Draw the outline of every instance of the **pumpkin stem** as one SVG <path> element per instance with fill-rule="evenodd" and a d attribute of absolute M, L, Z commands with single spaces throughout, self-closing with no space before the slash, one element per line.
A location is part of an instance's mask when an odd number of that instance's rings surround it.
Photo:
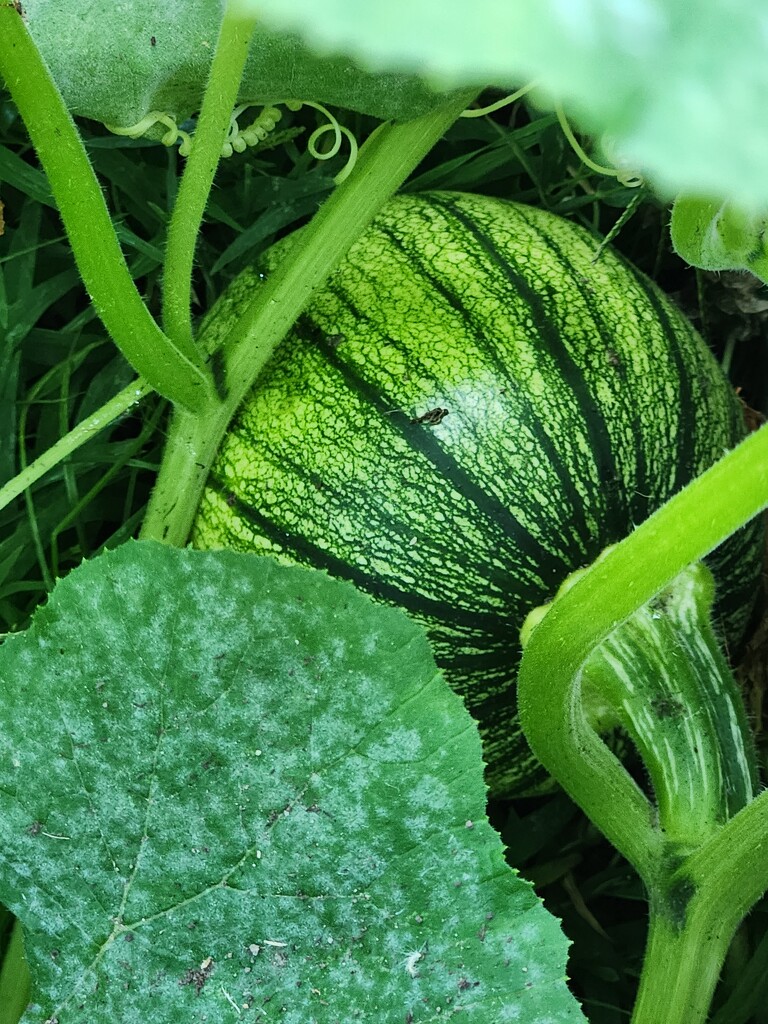
<path fill-rule="evenodd" d="M 687 567 L 659 593 L 614 626 L 585 657 L 572 680 L 560 743 L 574 746 L 559 766 L 547 757 L 546 766 L 569 789 L 568 758 L 586 759 L 595 792 L 580 791 L 576 798 L 637 869 L 648 889 L 650 909 L 649 940 L 632 1024 L 703 1024 L 729 944 L 741 919 L 768 883 L 759 852 L 768 832 L 768 802 L 756 796 L 757 780 L 755 755 L 744 708 L 735 681 L 717 644 L 711 618 L 715 589 L 710 571 L 700 563 Z M 607 748 L 593 756 L 600 742 L 593 726 L 606 723 L 620 725 L 640 755 L 653 792 L 647 797 Z M 563 637 L 557 642 L 558 616 L 550 613 L 568 594 L 571 601 L 592 570 L 583 570 L 568 579 L 551 605 L 533 612 L 522 629 L 523 647 L 540 646 L 545 633 L 563 650 Z M 533 689 L 523 674 L 523 724 L 530 726 Z M 540 679 L 542 708 L 551 697 L 552 670 L 547 680 Z M 623 791 L 632 798 L 609 805 L 604 795 Z M 525 729 L 536 754 L 541 754 L 535 730 Z M 608 565 L 613 549 L 608 549 L 598 561 Z"/>

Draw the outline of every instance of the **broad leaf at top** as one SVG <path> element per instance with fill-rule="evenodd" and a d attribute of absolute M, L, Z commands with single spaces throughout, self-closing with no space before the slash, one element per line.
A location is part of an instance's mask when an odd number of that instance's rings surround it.
<path fill-rule="evenodd" d="M 151 111 L 165 112 L 180 122 L 199 110 L 215 47 L 223 6 L 220 0 L 142 0 L 107 4 L 100 0 L 25 0 L 23 6 L 26 23 L 72 113 L 124 128 L 134 125 Z M 239 93 L 240 103 L 270 103 L 282 100 L 312 101 L 333 104 L 378 117 L 408 120 L 433 108 L 441 101 L 418 76 L 395 72 L 377 75 L 367 73 L 345 57 L 322 58 L 308 50 L 295 35 L 275 34 L 259 23 L 254 36 Z"/>
<path fill-rule="evenodd" d="M 672 195 L 679 191 L 737 199 L 744 205 L 765 205 L 768 201 L 768 5 L 762 0 L 475 0 L 471 4 L 442 0 L 371 0 L 362 11 L 358 0 L 236 0 L 241 7 L 253 8 L 272 25 L 302 33 L 309 43 L 323 52 L 349 53 L 368 68 L 422 72 L 443 85 L 484 82 L 515 88 L 536 78 L 543 96 L 561 100 L 584 130 L 611 135 L 615 150 L 630 166 L 644 172 L 660 190 Z"/>
<path fill-rule="evenodd" d="M 479 738 L 471 719 L 437 672 L 423 633 L 403 613 L 375 605 L 348 585 L 258 556 L 182 551 L 155 544 L 131 543 L 76 570 L 59 585 L 26 634 L 10 637 L 0 650 L 3 697 L 0 737 L 0 897 L 22 920 L 36 992 L 23 1024 L 184 1024 L 277 1021 L 286 1024 L 438 1022 L 456 1018 L 468 1024 L 584 1021 L 564 982 L 565 939 L 532 892 L 504 863 L 500 841 L 486 821 Z"/>

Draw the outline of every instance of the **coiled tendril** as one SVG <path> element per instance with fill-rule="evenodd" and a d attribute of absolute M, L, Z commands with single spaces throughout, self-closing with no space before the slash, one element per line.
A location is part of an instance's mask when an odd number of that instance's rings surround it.
<path fill-rule="evenodd" d="M 291 101 L 284 101 L 285 106 L 292 111 L 298 111 L 303 106 L 308 106 L 317 110 L 328 118 L 328 123 L 321 125 L 312 132 L 307 143 L 307 150 L 314 159 L 321 160 L 330 160 L 339 153 L 344 137 L 348 140 L 350 150 L 346 165 L 334 176 L 334 180 L 337 185 L 347 178 L 356 163 L 358 152 L 358 146 L 356 138 L 350 130 L 340 123 L 326 107 L 313 101 Z M 322 151 L 317 148 L 317 141 L 328 132 L 334 132 L 333 142 L 329 149 Z"/>
<path fill-rule="evenodd" d="M 295 112 L 306 106 L 316 109 L 328 119 L 327 123 L 322 124 L 313 131 L 307 142 L 307 149 L 311 156 L 318 160 L 329 160 L 338 155 L 345 137 L 349 144 L 349 155 L 346 163 L 333 180 L 338 184 L 347 177 L 356 163 L 358 152 L 357 140 L 351 131 L 340 123 L 326 107 L 313 101 L 282 100 L 276 102 Z M 231 116 L 229 129 L 221 151 L 222 158 L 228 158 L 249 148 L 257 146 L 267 138 L 282 118 L 282 113 L 275 104 L 264 106 L 256 118 L 244 128 L 240 128 L 239 119 L 246 110 L 260 104 L 246 103 L 236 107 Z M 137 139 L 159 122 L 168 129 L 159 140 L 166 146 L 174 145 L 181 138 L 179 154 L 187 157 L 194 142 L 188 133 L 179 128 L 171 115 L 158 111 L 152 111 L 134 125 L 128 127 L 106 126 L 114 134 Z M 329 132 L 333 132 L 333 141 L 329 148 L 322 150 L 317 147 L 318 140 Z"/>
<path fill-rule="evenodd" d="M 576 138 L 561 106 L 557 104 L 555 111 L 562 130 L 572 148 L 581 161 L 588 167 L 597 173 L 615 178 L 619 183 L 628 188 L 637 188 L 644 184 L 643 177 L 631 169 L 624 167 L 610 168 L 595 162 L 584 150 Z M 610 141 L 608 137 L 604 137 L 602 141 L 603 148 L 607 150 L 610 146 Z"/>
<path fill-rule="evenodd" d="M 167 130 L 162 136 L 160 140 L 165 146 L 172 146 L 181 138 L 181 144 L 179 148 L 179 154 L 185 157 L 191 152 L 192 140 L 189 134 L 178 127 L 174 118 L 170 115 L 160 111 L 151 111 L 135 124 L 128 127 L 122 127 L 106 124 L 105 127 L 114 134 L 135 139 L 145 135 L 150 128 L 159 123 L 165 125 Z"/>
<path fill-rule="evenodd" d="M 349 174 L 356 161 L 358 150 L 357 142 L 353 134 L 334 117 L 326 107 L 313 101 L 282 100 L 278 102 L 294 113 L 304 106 L 309 106 L 319 111 L 328 118 L 328 122 L 321 125 L 312 132 L 307 143 L 307 149 L 311 156 L 318 160 L 330 160 L 339 153 L 344 137 L 349 141 L 350 154 L 346 164 L 334 179 L 336 183 L 343 181 Z M 264 140 L 275 127 L 283 115 L 275 105 L 265 107 L 254 122 L 245 129 L 239 130 L 238 118 L 243 111 L 254 104 L 245 104 L 240 106 L 233 112 L 229 133 L 222 149 L 222 157 L 229 158 L 234 152 L 243 153 L 247 147 L 257 145 Z M 327 150 L 320 150 L 317 145 L 318 140 L 329 131 L 334 133 L 332 145 Z"/>
<path fill-rule="evenodd" d="M 636 188 L 644 184 L 643 177 L 631 169 L 620 166 L 613 168 L 602 165 L 594 161 L 584 150 L 576 138 L 561 106 L 556 104 L 555 112 L 563 132 L 572 148 L 581 161 L 592 170 L 599 174 L 616 178 L 619 183 L 628 188 Z M 468 109 L 462 112 L 461 116 L 467 118 L 484 116 L 513 103 L 530 91 L 537 85 L 538 81 L 534 80 L 515 92 L 504 97 L 485 107 Z M 603 149 L 610 151 L 610 140 L 607 136 L 602 139 Z"/>
<path fill-rule="evenodd" d="M 254 147 L 265 140 L 274 129 L 282 117 L 282 112 L 275 106 L 265 106 L 254 121 L 241 131 L 238 124 L 238 119 L 245 110 L 255 105 L 246 103 L 236 107 L 231 117 L 228 135 L 222 147 L 222 158 L 229 158 L 235 153 L 241 153 L 250 147 Z"/>

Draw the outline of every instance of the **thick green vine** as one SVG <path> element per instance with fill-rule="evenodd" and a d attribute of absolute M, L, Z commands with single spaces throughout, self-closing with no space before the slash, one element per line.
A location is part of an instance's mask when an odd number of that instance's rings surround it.
<path fill-rule="evenodd" d="M 608 550 L 556 598 L 547 611 L 524 630 L 525 645 L 518 690 L 522 726 L 536 756 L 638 871 L 650 892 L 651 932 L 633 1024 L 698 1024 L 705 1020 L 715 982 L 736 927 L 750 906 L 768 889 L 768 862 L 759 854 L 768 842 L 768 803 L 764 794 L 739 809 L 750 796 L 751 783 L 745 776 L 741 798 L 729 804 L 734 789 L 709 814 L 707 789 L 719 778 L 724 794 L 730 783 L 711 755 L 698 782 L 685 769 L 686 750 L 680 751 L 684 774 L 699 791 L 692 804 L 684 807 L 661 794 L 658 811 L 588 723 L 580 693 L 583 671 L 601 645 L 678 575 L 768 505 L 768 430 L 760 429 L 684 489 L 619 544 Z M 688 705 L 696 714 L 705 710 L 709 680 L 701 674 L 699 697 L 689 696 Z M 721 724 L 715 723 L 714 746 L 725 753 L 727 741 L 716 737 Z M 664 770 L 651 771 L 654 782 L 663 784 Z M 693 745 L 686 752 L 690 763 L 699 758 Z M 672 636 L 668 656 L 674 660 L 676 645 Z M 605 689 L 616 693 L 616 680 Z"/>
<path fill-rule="evenodd" d="M 0 6 L 0 72 L 24 120 L 38 156 L 45 169 L 81 275 L 95 307 L 106 328 L 127 359 L 158 392 L 183 407 L 197 410 L 216 400 L 212 377 L 196 348 L 189 341 L 173 342 L 156 325 L 134 284 L 120 247 L 100 188 L 75 125 L 15 5 L 2 2 Z"/>

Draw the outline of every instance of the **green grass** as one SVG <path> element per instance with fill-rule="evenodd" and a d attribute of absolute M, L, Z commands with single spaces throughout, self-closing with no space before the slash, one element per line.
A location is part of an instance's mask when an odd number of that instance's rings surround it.
<path fill-rule="evenodd" d="M 88 304 L 48 191 L 11 104 L 0 99 L 0 196 L 4 202 L 5 232 L 0 238 L 0 485 L 126 384 L 133 374 L 109 341 Z M 768 304 L 747 276 L 694 274 L 670 252 L 667 232 L 668 210 L 648 195 L 585 172 L 552 116 L 537 116 L 520 104 L 488 118 L 461 120 L 418 170 L 407 187 L 470 190 L 532 203 L 578 220 L 605 234 L 620 226 L 613 243 L 682 305 L 726 364 L 751 407 L 768 413 L 765 333 Z M 86 558 L 137 533 L 162 448 L 167 410 L 161 401 L 149 398 L 99 435 L 0 514 L 0 634 L 22 629 L 57 577 Z M 646 919 L 642 890 L 635 876 L 563 795 L 494 804 L 491 815 L 509 848 L 510 861 L 535 881 L 548 907 L 563 919 L 566 933 L 574 940 L 569 974 L 592 1024 L 622 1024 L 628 1020 L 642 956 Z M 235 156 L 221 166 L 198 247 L 195 292 L 199 316 L 240 269 L 283 232 L 305 222 L 329 191 L 344 158 L 320 165 L 307 155 L 304 143 L 315 122 L 313 112 L 302 111 L 281 121 L 282 144 Z M 104 188 L 133 274 L 153 313 L 159 315 L 160 267 L 167 222 L 178 183 L 179 157 L 159 144 L 114 137 L 98 126 L 83 124 L 89 150 Z M 724 974 L 714 1024 L 768 1024 L 766 909 L 762 904 L 751 914 Z M 351 115 L 348 125 L 361 140 L 373 124 Z M 0 913 L 0 945 L 9 939 L 9 922 Z"/>

